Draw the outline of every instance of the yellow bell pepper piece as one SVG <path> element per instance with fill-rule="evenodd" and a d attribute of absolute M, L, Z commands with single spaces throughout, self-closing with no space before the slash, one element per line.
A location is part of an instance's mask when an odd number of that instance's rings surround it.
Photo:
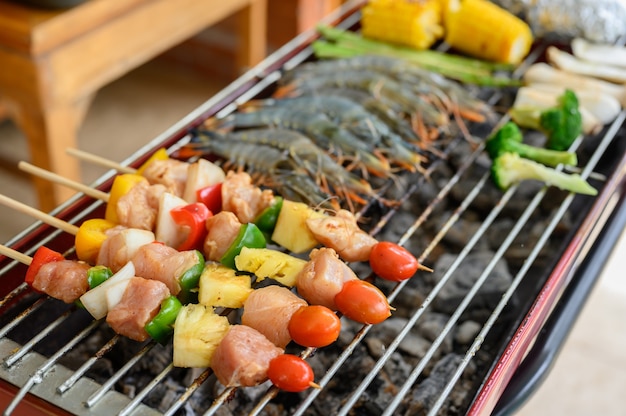
<path fill-rule="evenodd" d="M 136 172 L 138 175 L 142 175 L 145 170 L 153 161 L 158 160 L 165 160 L 169 159 L 169 156 L 166 149 L 164 148 L 160 148 L 147 159 L 146 162 L 139 167 Z"/>
<path fill-rule="evenodd" d="M 147 181 L 147 179 L 140 175 L 136 174 L 121 174 L 115 178 L 109 195 L 109 199 L 105 213 L 105 219 L 113 223 L 118 224 L 119 220 L 116 209 L 119 198 L 128 193 L 132 187 L 143 181 Z"/>
<path fill-rule="evenodd" d="M 104 219 L 97 218 L 85 221 L 79 228 L 75 238 L 75 248 L 77 256 L 81 260 L 91 264 L 95 264 L 102 244 L 107 238 L 106 231 L 116 226 L 116 224 Z"/>

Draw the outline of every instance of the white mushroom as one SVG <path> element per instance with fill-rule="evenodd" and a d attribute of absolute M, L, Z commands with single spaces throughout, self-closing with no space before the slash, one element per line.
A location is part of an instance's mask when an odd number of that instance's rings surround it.
<path fill-rule="evenodd" d="M 578 94 L 585 91 L 605 93 L 612 96 L 618 100 L 623 107 L 626 107 L 626 86 L 605 81 L 587 76 L 575 74 L 555 68 L 545 63 L 535 63 L 529 67 L 523 77 L 523 81 L 528 85 L 537 84 L 549 84 L 569 88 Z"/>
<path fill-rule="evenodd" d="M 547 61 L 557 68 L 572 73 L 594 77 L 617 83 L 622 83 L 626 82 L 626 68 L 617 67 L 600 62 L 583 60 L 553 46 L 549 46 L 546 52 Z"/>
<path fill-rule="evenodd" d="M 626 47 L 621 45 L 594 43 L 582 38 L 576 38 L 571 41 L 572 53 L 578 58 L 587 61 L 626 68 Z"/>

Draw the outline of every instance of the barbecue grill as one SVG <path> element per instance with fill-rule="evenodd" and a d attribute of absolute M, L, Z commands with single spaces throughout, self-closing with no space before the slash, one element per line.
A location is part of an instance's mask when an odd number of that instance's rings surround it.
<path fill-rule="evenodd" d="M 300 394 L 284 394 L 267 384 L 249 389 L 220 388 L 209 370 L 173 368 L 170 348 L 150 341 L 140 344 L 116 336 L 101 321 L 92 321 L 86 312 L 33 292 L 22 282 L 26 267 L 11 259 L 1 258 L 0 319 L 0 401 L 8 414 L 94 414 L 98 415 L 257 414 L 472 414 L 505 413 L 515 409 L 537 386 L 561 346 L 626 221 L 623 197 L 626 154 L 622 143 L 624 112 L 600 133 L 576 142 L 584 176 L 600 191 L 596 197 L 579 196 L 545 188 L 517 186 L 503 193 L 492 188 L 481 141 L 470 143 L 462 136 L 450 142 L 441 158 L 429 164 L 426 173 L 408 177 L 397 207 L 381 207 L 372 201 L 362 209 L 371 233 L 392 239 L 410 248 L 421 261 L 436 269 L 433 274 L 395 284 L 377 281 L 397 310 L 392 324 L 383 329 L 346 322 L 336 345 L 317 351 L 296 349 L 312 363 L 320 389 L 312 389 Z M 226 116 L 247 100 L 268 94 L 284 72 L 312 58 L 310 44 L 317 34 L 308 31 L 294 39 L 122 163 L 137 167 L 161 146 L 173 151 L 189 139 L 189 131 L 211 116 Z M 8 243 L 17 250 L 31 255 L 41 244 L 72 257 L 73 236 L 38 222 Z M 104 204 L 79 194 L 52 213 L 58 217 L 76 225 L 89 218 L 103 217 Z M 347 29 L 359 28 L 359 2 L 348 3 L 323 22 Z M 506 105 L 506 91 L 480 91 L 491 104 Z M 107 192 L 116 172 L 111 172 L 95 182 L 98 188 Z M 540 58 L 546 45 L 537 45 L 522 68 Z"/>

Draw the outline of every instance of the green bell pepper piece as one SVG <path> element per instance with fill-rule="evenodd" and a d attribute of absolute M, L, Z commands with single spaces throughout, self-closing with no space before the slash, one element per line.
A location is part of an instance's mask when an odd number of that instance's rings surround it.
<path fill-rule="evenodd" d="M 274 229 L 281 209 L 283 204 L 283 198 L 277 195 L 274 199 L 272 204 L 263 210 L 255 220 L 254 222 L 257 226 L 263 233 L 270 236 Z"/>
<path fill-rule="evenodd" d="M 221 258 L 220 263 L 230 268 L 235 269 L 235 258 L 240 252 L 243 247 L 254 248 L 266 248 L 266 240 L 261 230 L 253 223 L 246 223 L 241 226 L 237 236 L 231 245 Z"/>
<path fill-rule="evenodd" d="M 107 267 L 102 265 L 98 265 L 92 267 L 88 269 L 87 274 L 87 281 L 91 290 L 101 284 L 113 275 L 113 272 Z"/>
<path fill-rule="evenodd" d="M 198 260 L 196 264 L 185 271 L 179 278 L 179 283 L 181 287 L 181 291 L 179 294 L 179 298 L 184 304 L 193 303 L 197 300 L 197 289 L 199 285 L 199 280 L 205 266 L 205 260 L 201 252 L 197 250 L 195 250 Z"/>
<path fill-rule="evenodd" d="M 169 339 L 173 333 L 175 320 L 182 306 L 181 301 L 176 297 L 171 295 L 162 301 L 160 310 L 154 318 L 146 324 L 144 328 L 150 337 L 161 344 L 165 344 Z"/>

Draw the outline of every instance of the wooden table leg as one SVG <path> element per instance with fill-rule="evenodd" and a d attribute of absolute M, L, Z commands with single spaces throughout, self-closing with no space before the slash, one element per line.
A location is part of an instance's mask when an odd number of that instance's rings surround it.
<path fill-rule="evenodd" d="M 238 21 L 239 36 L 241 43 L 237 55 L 237 67 L 245 70 L 249 69 L 264 59 L 267 54 L 267 0 L 253 0 L 239 12 L 239 23 Z"/>
<path fill-rule="evenodd" d="M 297 29 L 298 33 L 314 28 L 321 18 L 329 14 L 339 7 L 345 1 L 341 0 L 298 0 L 297 19 Z"/>
<path fill-rule="evenodd" d="M 76 136 L 91 99 L 87 98 L 72 104 L 60 104 L 36 107 L 32 105 L 28 106 L 18 103 L 15 116 L 17 123 L 26 136 L 31 156 L 31 163 L 41 168 L 52 171 L 69 179 L 81 181 L 79 162 L 74 158 L 67 155 L 65 150 L 69 147 L 76 148 Z M 48 212 L 72 196 L 76 192 L 65 187 L 52 184 L 49 181 L 34 177 L 34 184 L 39 201 L 40 209 Z"/>

